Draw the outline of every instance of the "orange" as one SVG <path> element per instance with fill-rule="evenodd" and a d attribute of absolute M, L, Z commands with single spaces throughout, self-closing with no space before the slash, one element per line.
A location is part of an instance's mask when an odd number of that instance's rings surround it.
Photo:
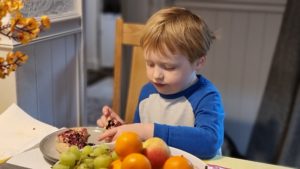
<path fill-rule="evenodd" d="M 183 156 L 177 155 L 179 156 L 173 156 L 169 157 L 165 163 L 164 164 L 162 169 L 193 169 L 193 167 L 189 160 Z"/>
<path fill-rule="evenodd" d="M 129 154 L 132 153 L 137 153 L 141 152 L 143 147 L 142 145 L 142 141 L 138 135 L 136 133 L 132 132 L 124 132 L 116 139 L 115 146 L 115 151 L 120 159 L 122 160 L 123 159 Z"/>
<path fill-rule="evenodd" d="M 128 155 L 127 155 L 122 162 L 122 169 L 151 169 L 151 164 L 149 160 L 142 154 L 138 153 L 132 153 Z"/>
<path fill-rule="evenodd" d="M 114 161 L 111 163 L 111 169 L 121 169 L 121 167 L 122 163 L 120 159 L 118 159 Z"/>

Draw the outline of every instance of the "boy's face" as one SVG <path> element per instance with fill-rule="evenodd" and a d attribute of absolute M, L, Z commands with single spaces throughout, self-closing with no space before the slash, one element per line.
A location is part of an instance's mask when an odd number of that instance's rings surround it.
<path fill-rule="evenodd" d="M 148 78 L 153 84 L 158 91 L 163 94 L 173 94 L 183 90 L 190 86 L 197 79 L 195 71 L 196 65 L 190 63 L 188 59 L 184 56 L 180 54 L 170 54 L 167 56 L 162 56 L 161 54 L 150 52 L 145 52 L 144 55 L 146 63 L 146 69 Z"/>

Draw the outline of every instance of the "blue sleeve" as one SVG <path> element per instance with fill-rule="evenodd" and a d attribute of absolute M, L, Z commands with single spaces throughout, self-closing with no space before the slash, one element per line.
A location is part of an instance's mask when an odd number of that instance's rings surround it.
<path fill-rule="evenodd" d="M 154 123 L 154 136 L 162 138 L 170 146 L 178 148 L 188 152 L 200 158 L 205 159 L 211 158 L 215 156 L 220 148 L 223 142 L 224 132 L 224 112 L 223 108 L 220 94 L 217 92 L 209 92 L 200 100 L 194 110 L 195 116 L 195 122 L 194 127 L 180 126 L 172 126 L 161 124 Z"/>
<path fill-rule="evenodd" d="M 135 111 L 133 123 L 140 123 L 139 109 L 137 105 L 137 107 Z"/>

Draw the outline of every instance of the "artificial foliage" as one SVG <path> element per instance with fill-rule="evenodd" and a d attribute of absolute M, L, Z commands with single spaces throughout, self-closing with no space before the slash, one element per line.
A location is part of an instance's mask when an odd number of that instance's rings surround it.
<path fill-rule="evenodd" d="M 50 28 L 50 20 L 48 16 L 41 16 L 36 18 L 34 17 L 26 17 L 20 12 L 26 2 L 27 1 L 23 2 L 22 0 L 0 0 L 0 42 L 2 37 L 6 37 L 22 44 L 26 44 L 33 40 L 39 36 L 40 32 Z M 20 51 L 10 51 L 4 56 L 0 56 L 0 78 L 4 79 L 12 72 L 14 71 L 28 60 L 28 56 L 24 53 Z M 7 21 L 3 18 L 9 18 Z"/>

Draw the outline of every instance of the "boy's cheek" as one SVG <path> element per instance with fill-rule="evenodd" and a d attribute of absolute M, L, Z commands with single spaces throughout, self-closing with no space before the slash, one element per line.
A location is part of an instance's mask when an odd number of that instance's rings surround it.
<path fill-rule="evenodd" d="M 148 68 L 146 68 L 146 74 L 149 80 L 153 79 L 152 78 L 152 71 Z"/>

